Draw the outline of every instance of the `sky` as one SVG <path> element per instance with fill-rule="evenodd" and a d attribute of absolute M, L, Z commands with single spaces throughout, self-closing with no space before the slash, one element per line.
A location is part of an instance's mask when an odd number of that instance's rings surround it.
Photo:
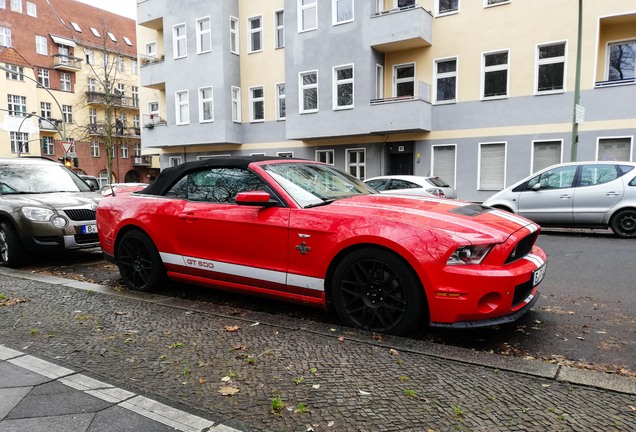
<path fill-rule="evenodd" d="M 137 0 L 78 0 L 89 5 L 115 13 L 119 14 L 129 18 L 136 19 L 137 5 Z"/>

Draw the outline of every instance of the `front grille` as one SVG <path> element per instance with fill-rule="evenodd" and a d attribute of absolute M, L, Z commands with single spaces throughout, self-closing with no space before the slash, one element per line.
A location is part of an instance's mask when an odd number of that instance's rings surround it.
<path fill-rule="evenodd" d="M 521 258 L 525 256 L 530 253 L 539 233 L 538 231 L 530 234 L 517 243 L 513 250 L 508 257 L 505 262 L 506 265 Z"/>
<path fill-rule="evenodd" d="M 515 307 L 526 299 L 533 289 L 533 279 L 531 278 L 528 282 L 516 286 L 514 291 L 513 302 L 512 306 Z"/>
<path fill-rule="evenodd" d="M 94 221 L 96 218 L 96 211 L 88 209 L 68 209 L 63 211 L 71 220 L 76 221 L 90 221 L 88 220 Z"/>
<path fill-rule="evenodd" d="M 95 243 L 99 241 L 98 236 L 98 234 L 79 234 L 74 236 L 75 238 L 76 243 L 79 245 Z"/>

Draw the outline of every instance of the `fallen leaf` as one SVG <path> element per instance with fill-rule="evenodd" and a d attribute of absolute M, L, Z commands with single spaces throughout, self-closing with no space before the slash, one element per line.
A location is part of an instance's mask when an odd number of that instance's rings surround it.
<path fill-rule="evenodd" d="M 228 382 L 232 379 L 228 376 L 226 376 L 222 378 L 221 381 L 224 382 Z"/>
<path fill-rule="evenodd" d="M 222 395 L 226 396 L 230 396 L 234 395 L 240 391 L 240 389 L 235 387 L 229 386 L 223 386 L 219 388 L 218 392 Z"/>
<path fill-rule="evenodd" d="M 359 390 L 359 394 L 363 396 L 365 396 L 372 395 L 370 394 L 372 393 L 368 392 L 362 390 Z"/>
<path fill-rule="evenodd" d="M 344 342 L 345 338 L 344 336 L 340 336 L 338 339 L 338 341 L 343 342 Z"/>
<path fill-rule="evenodd" d="M 241 327 L 235 325 L 233 326 L 225 326 L 224 329 L 228 332 L 235 332 L 239 330 L 240 328 Z"/>
<path fill-rule="evenodd" d="M 199 384 L 203 385 L 204 384 L 207 382 L 205 378 L 201 377 L 200 376 L 199 383 Z"/>
<path fill-rule="evenodd" d="M 333 421 L 329 421 L 327 424 L 328 427 L 330 428 L 334 426 L 335 425 L 335 421 L 331 420 Z"/>
<path fill-rule="evenodd" d="M 313 390 L 314 389 L 318 389 L 320 388 L 320 384 L 314 384 L 316 385 L 312 385 Z"/>
<path fill-rule="evenodd" d="M 551 386 L 550 384 L 542 384 L 542 387 L 547 388 Z"/>
<path fill-rule="evenodd" d="M 260 323 L 261 322 L 256 322 L 252 324 L 251 323 L 250 327 L 258 326 Z"/>
<path fill-rule="evenodd" d="M 636 406 L 628 405 L 628 406 L 632 411 L 636 411 Z"/>
<path fill-rule="evenodd" d="M 389 352 L 392 355 L 399 355 L 399 352 L 395 349 L 390 349 Z"/>
<path fill-rule="evenodd" d="M 377 341 L 379 341 L 383 340 L 383 336 L 382 335 L 377 333 L 373 333 L 373 334 L 372 338 Z"/>

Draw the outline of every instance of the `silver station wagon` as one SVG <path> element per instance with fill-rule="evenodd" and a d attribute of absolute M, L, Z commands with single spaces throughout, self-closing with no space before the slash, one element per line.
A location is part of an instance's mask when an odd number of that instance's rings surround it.
<path fill-rule="evenodd" d="M 636 162 L 615 162 L 593 161 L 566 163 L 551 166 L 530 176 L 508 188 L 497 193 L 485 201 L 484 205 L 506 210 L 523 216 L 547 227 L 611 228 L 616 235 L 627 238 L 636 238 Z"/>

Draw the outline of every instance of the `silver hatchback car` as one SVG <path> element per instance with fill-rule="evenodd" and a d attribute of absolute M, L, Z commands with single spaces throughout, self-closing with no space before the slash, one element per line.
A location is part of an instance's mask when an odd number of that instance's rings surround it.
<path fill-rule="evenodd" d="M 555 165 L 538 172 L 487 199 L 484 205 L 506 210 L 523 216 L 545 226 L 597 228 L 611 228 L 614 233 L 621 237 L 632 238 L 636 237 L 636 162 L 613 162 L 593 161 L 566 163 Z"/>

